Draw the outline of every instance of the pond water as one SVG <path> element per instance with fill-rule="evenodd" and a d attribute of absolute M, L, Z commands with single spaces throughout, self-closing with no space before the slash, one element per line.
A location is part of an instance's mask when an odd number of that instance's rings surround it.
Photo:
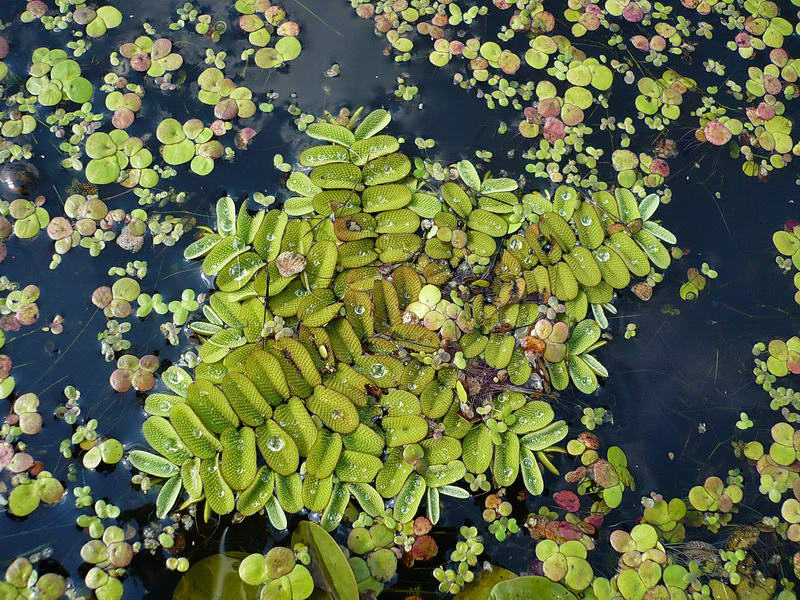
<path fill-rule="evenodd" d="M 686 113 L 668 128 L 681 151 L 669 161 L 672 199 L 657 215 L 690 254 L 672 263 L 647 303 L 626 292 L 615 301 L 619 313 L 609 316 L 611 342 L 596 353 L 610 373 L 596 393 L 586 396 L 570 386 L 554 403 L 557 415 L 569 423 L 572 436 L 583 430 L 580 420 L 584 407 L 605 407 L 613 416 L 596 431 L 605 447 L 618 444 L 625 452 L 637 487 L 606 520 L 606 527 L 631 527 L 641 515 L 641 497 L 657 491 L 666 498 L 681 497 L 711 474 L 725 477 L 729 469 L 741 468 L 747 484 L 734 524 L 754 523 L 776 510 L 758 491 L 758 474 L 732 453 L 732 439 L 767 439 L 775 417 L 764 392 L 753 381 L 752 344 L 792 335 L 798 319 L 791 278 L 777 268 L 771 235 L 797 214 L 796 163 L 770 174 L 767 182 L 745 176 L 727 150 L 694 140 L 697 119 Z M 154 142 L 155 125 L 167 117 L 211 119 L 210 107 L 197 103 L 195 81 L 204 68 L 205 48 L 228 51 L 225 75 L 250 88 L 258 101 L 275 92 L 274 113 L 258 112 L 242 124 L 258 132 L 247 150 L 237 151 L 234 161 L 218 160 L 212 174 L 202 178 L 180 168 L 177 176 L 161 183 L 187 193 L 184 203 L 144 206 L 148 213 L 195 217 L 199 226 L 214 227 L 214 204 L 224 194 L 238 201 L 256 191 L 278 195 L 278 205 L 290 195 L 283 186 L 287 175 L 272 167 L 275 153 L 292 165 L 310 140 L 296 128 L 286 107 L 294 103 L 309 115 L 337 114 L 342 107 L 388 108 L 392 115 L 391 133 L 410 142 L 417 136 L 436 139 L 436 147 L 422 152 L 445 165 L 475 157 L 475 150 L 490 150 L 494 156 L 486 168 L 513 177 L 524 174 L 524 152 L 531 142 L 515 132 L 521 112 L 511 107 L 488 110 L 484 100 L 451 84 L 454 74 L 467 71 L 461 61 L 437 69 L 422 52 L 408 63 L 396 63 L 370 21 L 358 18 L 348 2 L 329 0 L 285 0 L 284 7 L 301 26 L 302 54 L 281 69 L 244 68 L 238 57 L 249 44 L 237 26 L 233 2 L 214 0 L 200 6 L 230 26 L 217 45 L 188 29 L 170 33 L 166 28 L 180 3 L 114 0 L 126 20 L 97 40 L 79 60 L 83 76 L 96 83 L 111 69 L 107 55 L 140 34 L 144 19 L 170 37 L 184 59 L 185 84 L 170 92 L 147 83 L 142 106 L 128 132 Z M 128 462 L 91 470 L 78 466 L 71 481 L 59 445 L 74 429 L 50 415 L 64 400 L 62 389 L 71 384 L 80 390 L 81 417 L 99 419 L 102 435 L 120 440 L 127 449 L 148 447 L 141 434 L 145 393 L 115 393 L 107 382 L 114 365 L 103 360 L 97 335 L 105 329 L 105 316 L 89 301 L 95 287 L 111 284 L 108 269 L 135 259 L 149 263 L 141 291 L 176 299 L 185 288 L 207 293 L 210 284 L 197 262 L 184 261 L 182 250 L 194 237 L 195 229 L 172 248 L 149 243 L 134 256 L 111 243 L 94 259 L 80 247 L 66 254 L 57 270 L 48 270 L 53 244 L 43 233 L 31 240 L 10 239 L 0 273 L 12 281 L 41 288 L 38 323 L 7 334 L 3 351 L 13 357 L 17 393 L 32 392 L 39 395 L 45 428 L 28 442 L 28 452 L 67 485 L 67 499 L 21 518 L 0 514 L 0 566 L 48 546 L 53 556 L 38 567 L 71 575 L 80 590 L 87 567 L 79 553 L 87 537 L 76 525 L 72 487 L 91 485 L 93 498 L 110 500 L 123 511 L 117 521 L 142 531 L 154 518 L 155 491 L 145 495 L 132 484 Z M 273 543 L 288 543 L 289 532 L 276 532 L 265 516 L 254 516 L 239 524 L 224 516 L 191 526 L 182 555 L 193 564 L 215 552 L 260 552 Z M 483 497 L 467 500 L 443 499 L 441 520 L 433 532 L 441 549 L 436 565 L 454 545 L 460 524 L 480 525 L 487 544 L 486 560 L 518 573 L 529 568 L 536 544 L 524 531 L 502 543 L 491 540 L 481 516 Z M 5 61 L 10 71 L 8 83 L 25 80 L 32 50 L 38 46 L 63 47 L 71 36 L 18 20 L 26 2 L 7 1 L 0 8 L 11 51 Z M 61 214 L 61 205 L 81 173 L 60 167 L 61 153 L 44 123 L 33 135 L 33 163 L 41 174 L 33 195 L 43 195 L 51 217 Z M 153 555 L 144 550 L 136 555 L 124 580 L 125 598 L 170 599 L 181 573 L 165 569 L 161 549 Z M 165 368 L 192 347 L 183 332 L 178 345 L 168 345 L 158 327 L 167 317 L 132 318 L 131 352 L 137 356 L 156 354 Z M 713 82 L 701 63 L 708 56 L 730 64 L 725 77 L 746 80 L 747 63 L 725 48 L 727 37 L 720 32 L 690 62 L 678 62 L 682 74 L 696 79 L 702 88 Z M 404 598 L 417 588 L 426 593 L 436 590 L 430 561 L 399 570 L 398 583 L 381 598 Z M 693 300 L 680 299 L 687 269 L 706 262 L 720 274 Z M 519 523 L 541 506 L 555 507 L 551 494 L 566 485 L 562 478 L 548 476 L 544 495 L 516 503 L 514 515 Z M 130 191 L 115 184 L 99 187 L 110 208 L 135 209 L 137 200 Z M 487 40 L 508 15 L 493 8 L 471 28 Z M 594 574 L 612 576 L 617 556 L 606 547 L 593 555 Z M 648 153 L 661 132 L 638 128 L 632 148 Z M 398 76 L 420 88 L 412 102 L 395 97 Z M 631 106 L 636 92 L 614 94 L 611 107 Z M 756 425 L 744 435 L 733 425 L 745 411 Z M 57 314 L 64 318 L 62 335 L 41 331 Z M 574 468 L 574 458 L 558 455 L 553 461 L 562 474 Z M 556 187 L 529 175 L 524 190 Z M 721 544 L 722 537 L 700 530 L 692 538 Z M 636 324 L 636 337 L 624 339 L 628 323 Z M 337 77 L 324 76 L 333 63 L 341 68 Z M 797 108 L 787 100 L 785 116 L 793 118 Z M 499 122 L 510 123 L 511 133 L 498 134 Z M 598 125 L 601 108 L 586 120 Z M 421 153 L 410 143 L 404 148 L 411 156 Z M 796 34 L 783 45 L 791 53 Z"/>

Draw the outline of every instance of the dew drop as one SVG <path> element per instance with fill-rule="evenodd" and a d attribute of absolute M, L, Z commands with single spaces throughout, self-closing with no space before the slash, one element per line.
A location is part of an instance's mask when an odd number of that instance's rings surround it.
<path fill-rule="evenodd" d="M 373 377 L 379 378 L 385 376 L 387 371 L 386 367 L 380 363 L 376 363 L 370 368 L 370 372 Z"/>

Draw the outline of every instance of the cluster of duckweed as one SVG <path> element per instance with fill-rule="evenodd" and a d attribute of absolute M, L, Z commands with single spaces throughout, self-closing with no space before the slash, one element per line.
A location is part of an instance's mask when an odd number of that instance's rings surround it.
<path fill-rule="evenodd" d="M 182 124 L 174 118 L 167 118 L 159 123 L 156 133 L 157 140 L 163 144 L 160 149 L 161 155 L 165 163 L 175 166 L 190 163 L 191 170 L 198 175 L 207 175 L 214 169 L 214 160 L 222 157 L 226 151 L 223 146 L 218 140 L 212 139 L 215 134 L 198 119 L 191 119 Z"/>
<path fill-rule="evenodd" d="M 174 218 L 170 220 L 160 215 L 149 216 L 143 209 L 135 209 L 129 212 L 119 208 L 110 209 L 104 201 L 98 198 L 96 188 L 88 191 L 90 195 L 72 194 L 64 200 L 64 214 L 52 217 L 44 206 L 46 199 L 42 195 L 32 201 L 22 198 L 0 202 L 0 247 L 5 253 L 5 242 L 12 236 L 21 239 L 31 239 L 37 237 L 42 230 L 53 242 L 54 253 L 50 265 L 51 270 L 57 268 L 62 263 L 62 257 L 75 247 L 85 248 L 91 257 L 97 257 L 113 240 L 121 248 L 130 252 L 138 252 L 143 246 L 147 232 L 155 230 L 153 238 L 154 242 L 172 245 L 187 231 L 192 228 L 193 218 Z"/>
<path fill-rule="evenodd" d="M 132 310 L 131 303 L 137 299 L 141 290 L 140 284 L 135 279 L 128 277 L 122 277 L 113 283 L 112 287 L 106 286 L 101 286 L 94 290 L 91 297 L 92 304 L 103 311 L 106 317 L 125 318 L 131 314 Z"/>
<path fill-rule="evenodd" d="M 2 125 L 3 145 L 0 161 L 30 157 L 30 145 L 17 143 L 16 137 L 30 135 L 35 130 L 37 106 L 55 108 L 45 117 L 51 132 L 64 140 L 58 148 L 67 155 L 61 166 L 84 171 L 90 184 L 103 185 L 116 182 L 133 189 L 143 205 L 165 200 L 181 200 L 180 193 L 155 189 L 161 178 L 176 174 L 172 166 L 188 163 L 194 173 L 205 175 L 213 171 L 215 159 L 233 157 L 233 149 L 224 147 L 216 138 L 224 135 L 232 126 L 226 121 L 234 117 L 247 118 L 256 111 L 249 88 L 230 86 L 219 69 L 224 67 L 223 53 L 212 53 L 214 66 L 201 76 L 200 100 L 215 105 L 216 120 L 208 128 L 197 118 L 176 126 L 173 119 L 164 120 L 157 132 L 165 165 L 155 164 L 156 155 L 137 137 L 129 137 L 123 130 L 132 125 L 145 93 L 144 87 L 115 72 L 108 73 L 101 88 L 106 93 L 105 106 L 114 113 L 110 123 L 117 129 L 109 132 L 97 131 L 104 115 L 92 113 L 93 85 L 81 76 L 80 65 L 60 49 L 39 48 L 34 51 L 26 90 L 31 96 L 20 93 L 9 96 L 9 104 L 14 107 Z M 256 64 L 265 68 L 278 67 L 300 55 L 299 25 L 286 19 L 285 10 L 268 2 L 238 2 L 235 7 L 241 14 L 241 23 L 259 50 L 254 49 Z M 168 37 L 158 37 L 152 27 L 145 23 L 145 34 L 124 43 L 110 57 L 111 65 L 145 73 L 161 89 L 167 91 L 178 88 L 173 78 L 184 62 Z M 36 0 L 29 3 L 20 18 L 25 22 L 40 20 L 47 29 L 75 29 L 85 24 L 88 37 L 97 37 L 120 24 L 121 14 L 111 6 L 93 8 L 71 2 L 58 3 L 58 16 L 52 16 L 47 2 Z M 211 15 L 201 14 L 188 3 L 178 10 L 179 21 L 171 29 L 180 29 L 188 22 L 194 24 L 195 31 L 215 43 L 228 26 L 222 21 L 213 22 Z M 96 254 L 114 237 L 112 231 L 96 232 L 78 239 L 60 220 L 53 228 L 60 254 L 79 242 Z M 46 225 L 46 212 L 25 210 L 17 233 L 18 237 L 32 237 Z M 170 235 L 174 226 L 167 222 L 154 222 L 151 218 L 150 228 L 157 243 L 172 245 L 179 235 Z M 80 31 L 73 31 L 78 41 L 70 43 L 76 58 L 89 48 Z M 251 127 L 237 133 L 236 146 L 246 147 L 246 142 L 256 133 Z M 138 250 L 143 242 L 126 238 L 125 249 Z M 71 112 L 56 106 L 68 100 L 79 107 Z M 277 41 L 272 48 L 266 46 L 273 34 Z M 0 49 L 7 53 L 7 44 L 4 39 Z M 52 266 L 56 266 L 61 260 L 55 255 Z M 143 230 L 134 234 L 134 238 L 145 234 Z"/>
<path fill-rule="evenodd" d="M 599 130 L 613 132 L 624 149 L 641 127 L 664 132 L 683 115 L 695 117 L 697 142 L 730 147 L 733 155 L 741 160 L 745 175 L 765 178 L 771 171 L 785 167 L 800 148 L 792 139 L 792 122 L 784 115 L 791 101 L 798 97 L 798 61 L 783 46 L 795 30 L 788 16 L 792 8 L 768 1 L 750 3 L 685 1 L 681 5 L 702 15 L 695 21 L 677 6 L 643 2 L 567 3 L 557 9 L 542 2 L 502 1 L 465 7 L 460 2 L 440 0 L 377 2 L 350 0 L 360 18 L 375 20 L 375 32 L 385 36 L 398 63 L 425 57 L 436 67 L 445 68 L 456 60 L 462 68 L 453 70 L 453 84 L 476 92 L 489 109 L 510 106 L 520 112 L 519 133 L 537 142 L 524 156 L 532 161 L 527 169 L 536 176 L 601 189 L 605 186 L 595 166 L 607 154 L 587 118 L 600 105 L 605 111 Z M 664 159 L 674 155 L 675 141 L 665 138 L 654 147 L 654 155 L 625 151 L 632 167 L 621 186 L 659 184 L 670 172 Z M 690 65 L 714 35 L 721 36 L 747 69 L 725 69 L 738 62 L 704 60 L 703 67 L 716 78 L 704 88 L 683 72 L 704 72 Z M 615 92 L 627 94 L 627 88 L 635 88 L 634 111 L 627 107 L 629 100 L 615 105 L 611 100 Z M 494 25 L 486 29 L 486 18 Z"/>
<path fill-rule="evenodd" d="M 708 263 L 702 263 L 700 269 L 693 267 L 687 269 L 687 281 L 680 287 L 679 294 L 682 300 L 695 300 L 706 287 L 708 283 L 708 279 L 714 280 L 718 277 L 717 271 L 711 268 Z"/>
<path fill-rule="evenodd" d="M 141 109 L 142 104 L 141 95 L 135 92 L 142 89 L 127 83 L 126 79 L 111 75 L 104 78 L 106 85 L 101 87 L 105 92 L 107 87 L 113 88 L 108 94 L 105 101 L 106 108 L 114 112 L 110 123 L 116 128 L 125 129 L 131 126 L 135 120 L 136 112 Z M 131 90 L 124 93 L 116 88 L 128 88 L 129 86 L 137 90 L 135 91 Z"/>
<path fill-rule="evenodd" d="M 248 42 L 252 46 L 243 52 L 243 58 L 249 61 L 251 55 L 257 66 L 263 69 L 278 68 L 286 62 L 296 59 L 302 51 L 302 46 L 297 37 L 300 31 L 299 25 L 294 21 L 288 20 L 286 10 L 279 5 L 273 3 L 269 0 L 237 0 L 234 5 L 239 15 L 238 26 L 247 36 Z"/>
<path fill-rule="evenodd" d="M 393 552 L 394 538 L 393 531 L 382 523 L 375 523 L 368 528 L 362 527 L 355 527 L 350 531 L 347 541 L 347 547 L 352 554 L 350 564 L 353 570 L 361 592 L 369 590 L 379 594 L 384 588 L 384 583 L 389 582 L 396 574 L 398 563 L 398 556 Z"/>
<path fill-rule="evenodd" d="M 767 344 L 758 343 L 753 346 L 755 380 L 769 394 L 771 410 L 779 411 L 782 419 L 771 426 L 769 439 L 740 442 L 735 446 L 736 451 L 755 467 L 759 475 L 759 492 L 776 504 L 781 504 L 781 519 L 774 519 L 773 524 L 780 536 L 793 542 L 800 540 L 800 498 L 796 466 L 800 460 L 800 436 L 794 426 L 800 421 L 800 395 L 794 389 L 777 384 L 780 378 L 795 375 L 800 371 L 797 365 L 798 353 L 798 338 L 794 336 L 788 340 L 774 339 Z M 800 553 L 793 556 L 795 573 L 799 573 Z M 776 246 L 781 253 L 785 254 L 780 245 L 779 232 L 776 236 Z"/>
<path fill-rule="evenodd" d="M 28 515 L 37 509 L 41 503 L 48 504 L 54 504 L 60 501 L 64 494 L 64 486 L 58 479 L 54 478 L 50 472 L 42 470 L 41 463 L 38 467 L 33 461 L 26 471 L 15 476 L 12 482 L 13 488 L 7 498 L 8 509 L 11 514 L 20 517 Z M 6 466 L 14 469 L 15 465 L 12 458 L 12 463 Z M 29 475 L 33 471 L 37 472 L 35 476 Z M 19 452 L 15 458 L 20 456 Z"/>
<path fill-rule="evenodd" d="M 120 514 L 119 508 L 99 500 L 93 506 L 95 515 L 81 514 L 76 520 L 76 524 L 91 538 L 81 546 L 80 555 L 86 565 L 90 565 L 84 575 L 83 583 L 97 599 L 120 600 L 123 596 L 123 587 L 122 578 L 126 575 L 128 567 L 141 546 L 139 542 L 130 543 L 136 532 L 131 526 L 104 525 L 105 520 L 118 518 Z M 87 505 L 91 504 L 90 497 Z"/>
<path fill-rule="evenodd" d="M 31 58 L 31 65 L 28 78 L 25 85 L 27 92 L 36 97 L 38 103 L 47 107 L 54 106 L 67 99 L 77 104 L 82 104 L 89 100 L 93 93 L 93 86 L 87 79 L 81 76 L 81 69 L 79 63 L 69 58 L 64 50 L 43 47 L 35 49 Z"/>
<path fill-rule="evenodd" d="M 585 407 L 583 411 L 580 421 L 587 430 L 592 431 L 599 426 L 607 422 L 613 422 L 613 414 L 608 409 L 601 407 L 594 408 L 590 407 Z M 630 324 L 626 329 L 626 339 L 634 336 L 629 336 Z M 635 324 L 633 330 L 633 335 L 635 335 Z"/>
<path fill-rule="evenodd" d="M 118 182 L 128 188 L 140 186 L 144 188 L 152 188 L 160 182 L 158 172 L 151 168 L 153 156 L 139 137 L 131 137 L 122 129 L 114 129 L 110 133 L 96 132 L 86 138 L 85 153 L 90 160 L 86 166 L 85 175 L 90 183 L 100 185 Z"/>
<path fill-rule="evenodd" d="M 80 557 L 92 567 L 85 572 L 84 585 L 100 599 L 118 600 L 122 597 L 123 587 L 120 581 L 139 546 L 139 542 L 129 543 L 135 532 L 129 527 L 105 526 L 103 520 L 120 518 L 121 509 L 101 499 L 94 501 L 90 486 L 74 486 L 71 493 L 76 509 L 92 507 L 95 514 L 79 514 L 74 523 L 92 538 L 81 546 Z M 16 454 L 12 450 L 10 463 L 6 461 L 10 444 L 3 442 L 0 448 L 0 464 L 13 473 L 11 494 L 1 500 L 9 513 L 17 517 L 26 517 L 43 504 L 55 504 L 65 496 L 65 485 L 45 470 L 42 462 L 33 460 L 25 451 L 25 444 L 18 442 Z M 52 557 L 52 549 L 45 546 L 43 550 L 14 560 L 5 572 L 5 581 L 0 582 L 0 596 L 11 599 L 38 598 L 57 600 L 64 597 L 78 597 L 72 583 L 61 573 L 36 571 L 33 563 Z M 82 463 L 86 469 L 93 469 L 101 463 L 114 464 L 122 459 L 124 451 L 121 443 L 114 439 L 101 437 L 97 433 L 97 420 L 91 420 L 76 427 L 71 438 L 62 443 L 62 452 L 66 458 L 73 458 L 72 447 L 76 444 L 82 453 Z M 64 391 L 68 403 L 56 410 L 56 415 L 71 424 L 76 424 L 80 411 L 77 403 L 80 393 L 69 385 Z M 37 396 L 29 393 L 18 397 L 13 408 L 21 419 L 41 421 L 35 412 L 39 404 Z M 20 432 L 4 431 L 5 437 L 13 442 Z M 68 479 L 76 480 L 74 469 L 70 467 Z"/>
<path fill-rule="evenodd" d="M 348 539 L 347 547 L 339 546 L 336 541 L 317 524 L 307 521 L 299 524 L 292 536 L 292 547 L 274 546 L 265 554 L 255 553 L 249 555 L 238 563 L 238 575 L 247 584 L 260 587 L 261 598 L 281 597 L 303 600 L 324 590 L 340 598 L 376 597 L 395 576 L 398 564 L 397 554 L 390 549 L 392 537 L 391 530 L 381 524 L 375 523 L 368 529 L 360 527 L 353 530 Z M 417 540 L 433 540 L 423 532 Z M 428 521 L 426 531 L 431 529 Z M 426 554 L 423 560 L 431 557 Z"/>
<path fill-rule="evenodd" d="M 479 535 L 476 527 L 462 526 L 459 529 L 459 539 L 454 550 L 450 554 L 449 558 L 453 568 L 436 567 L 433 571 L 433 576 L 439 582 L 438 591 L 456 595 L 468 584 L 475 579 L 475 570 L 478 564 L 478 557 L 483 554 L 484 550 L 483 538 Z"/>
<path fill-rule="evenodd" d="M 495 597 L 592 598 L 632 600 L 651 597 L 678 598 L 774 598 L 787 599 L 795 597 L 789 581 L 766 578 L 753 564 L 755 555 L 751 553 L 762 535 L 777 534 L 790 540 L 795 533 L 791 527 L 770 525 L 766 519 L 758 526 L 744 526 L 732 531 L 723 550 L 705 542 L 686 541 L 688 528 L 706 527 L 713 533 L 730 524 L 742 497 L 743 478 L 738 471 L 730 471 L 726 482 L 714 476 L 689 490 L 688 497 L 667 499 L 656 493 L 642 499 L 643 514 L 632 530 L 614 529 L 609 538 L 612 548 L 620 554 L 617 573 L 610 577 L 595 574 L 589 554 L 597 545 L 597 533 L 610 506 L 603 507 L 605 486 L 616 481 L 631 481 L 626 468 L 627 460 L 618 447 L 608 448 L 608 460 L 598 458 L 599 439 L 587 432 L 568 442 L 568 452 L 581 458 L 581 466 L 564 476 L 568 483 L 577 483 L 577 494 L 565 489 L 555 493 L 553 499 L 566 513 L 564 517 L 546 507 L 529 516 L 525 524 L 532 538 L 537 540 L 535 575 L 519 577 L 509 574 L 511 581 L 498 583 L 492 588 Z M 579 518 L 583 495 L 597 498 L 587 517 Z M 790 503 L 784 510 L 784 519 L 794 519 L 794 504 Z"/>
<path fill-rule="evenodd" d="M 776 257 L 776 261 L 779 267 L 786 272 L 800 269 L 800 240 L 797 229 L 800 224 L 796 221 L 790 220 L 785 225 L 783 230 L 776 231 L 773 235 L 773 243 L 780 255 Z M 794 280 L 794 284 L 798 291 L 795 294 L 795 301 L 800 303 L 800 276 L 795 271 Z"/>
<path fill-rule="evenodd" d="M 35 562 L 23 557 L 18 557 L 6 569 L 3 581 L 0 581 L 0 594 L 4 599 L 13 600 L 22 600 L 26 598 L 34 597 L 43 600 L 60 600 L 68 589 L 67 581 L 63 576 L 57 573 L 40 573 L 34 566 Z M 48 553 L 44 553 L 42 559 L 46 558 Z"/>
<path fill-rule="evenodd" d="M 712 476 L 707 478 L 702 485 L 698 485 L 691 488 L 688 495 L 689 503 L 698 513 L 702 513 L 703 524 L 713 532 L 718 531 L 721 526 L 727 525 L 731 520 L 737 504 L 743 500 L 743 492 L 741 484 L 736 477 L 729 477 L 727 483 L 718 477 Z"/>
<path fill-rule="evenodd" d="M 17 516 L 25 516 L 37 508 L 41 502 L 48 504 L 56 503 L 63 494 L 63 487 L 59 481 L 52 478 L 49 472 L 44 471 L 44 462 L 35 459 L 28 447 L 30 436 L 34 436 L 40 432 L 43 426 L 43 420 L 40 410 L 40 401 L 37 395 L 29 392 L 20 395 L 14 400 L 10 413 L 6 416 L 0 429 L 0 472 L 6 471 L 11 474 L 10 481 L 12 489 L 8 497 L 0 496 L 0 503 L 8 505 L 8 511 Z M 4 355 L 7 369 L 11 369 L 11 359 Z M 6 487 L 4 482 L 0 487 L 0 491 L 5 492 Z M 13 378 L 5 377 L 12 382 L 10 389 L 13 390 Z"/>
<path fill-rule="evenodd" d="M 299 600 L 305 600 L 314 592 L 314 584 L 311 574 L 305 565 L 310 564 L 310 557 L 306 551 L 303 561 L 298 562 L 295 551 L 289 548 L 276 546 L 269 550 L 265 555 L 253 554 L 243 559 L 239 567 L 239 574 L 242 580 L 249 585 L 264 586 L 262 593 L 263 597 L 277 596 L 282 593 L 287 594 L 282 590 L 288 590 L 288 597 Z"/>
<path fill-rule="evenodd" d="M 0 300 L 0 328 L 4 332 L 11 332 L 18 331 L 21 327 L 33 325 L 38 320 L 40 312 L 37 302 L 41 294 L 39 286 L 31 284 L 21 287 L 16 283 L 4 278 L 2 282 L 2 291 L 7 292 Z"/>
<path fill-rule="evenodd" d="M 503 500 L 500 494 L 495 493 L 487 495 L 484 501 L 485 508 L 482 515 L 484 520 L 490 523 L 488 529 L 500 543 L 504 541 L 510 536 L 517 533 L 521 530 L 516 518 L 510 516 L 513 510 L 513 506 L 508 500 Z"/>
<path fill-rule="evenodd" d="M 3 201 L 2 212 L 3 226 L 3 242 L 12 234 L 21 239 L 27 239 L 35 237 L 40 231 L 48 226 L 49 214 L 43 206 L 45 198 L 41 196 L 34 201 L 21 198 L 16 199 L 11 202 Z M 11 226 L 7 217 L 11 217 L 13 221 L 13 230 Z"/>
<path fill-rule="evenodd" d="M 109 380 L 111 387 L 117 392 L 127 392 L 132 386 L 136 391 L 145 392 L 150 391 L 155 385 L 156 381 L 154 373 L 158 370 L 160 363 L 157 357 L 153 355 L 146 355 L 140 358 L 126 353 L 117 359 L 117 367 L 111 374 Z"/>
<path fill-rule="evenodd" d="M 110 5 L 104 5 L 95 9 L 86 5 L 86 3 L 81 1 L 57 3 L 59 10 L 59 14 L 53 16 L 47 3 L 42 0 L 30 0 L 20 15 L 21 22 L 40 21 L 46 30 L 61 30 L 70 27 L 72 23 L 85 27 L 85 35 L 96 39 L 102 36 L 110 29 L 118 27 L 122 21 L 122 14 L 118 9 Z"/>
<path fill-rule="evenodd" d="M 6 345 L 6 332 L 14 332 L 19 330 L 24 326 L 31 326 L 39 319 L 39 308 L 37 302 L 40 295 L 40 290 L 38 286 L 30 284 L 20 289 L 19 284 L 10 280 L 4 275 L 0 279 L 0 291 L 6 292 L 4 296 L 0 297 L 0 350 Z M 16 386 L 16 381 L 12 373 L 14 362 L 8 354 L 0 354 L 0 399 L 8 398 L 14 391 Z M 4 247 L 0 245 L 0 251 L 4 251 Z"/>
<path fill-rule="evenodd" d="M 130 61 L 131 68 L 136 71 L 143 72 L 152 77 L 163 77 L 165 73 L 175 71 L 183 65 L 183 58 L 180 54 L 172 52 L 172 42 L 167 38 L 161 38 L 154 40 L 147 35 L 137 37 L 134 41 L 122 44 L 119 49 L 119 54 Z"/>
<path fill-rule="evenodd" d="M 194 31 L 199 34 L 209 37 L 215 43 L 220 41 L 221 37 L 227 30 L 227 24 L 221 20 L 214 21 L 213 16 L 207 13 L 203 13 L 190 2 L 185 2 L 176 9 L 177 20 L 169 24 L 169 30 L 176 31 L 184 28 L 189 24 L 194 25 Z"/>
<path fill-rule="evenodd" d="M 779 379 L 797 374 L 798 344 L 796 336 L 787 340 L 776 339 L 753 346 L 756 382 L 771 396 L 770 406 L 784 417 L 769 428 L 769 439 L 734 440 L 734 452 L 755 467 L 757 491 L 779 507 L 776 515 L 765 515 L 757 524 L 733 526 L 744 507 L 746 470 L 729 470 L 726 478 L 711 476 L 687 490 L 687 496 L 668 499 L 655 492 L 642 499 L 643 515 L 630 531 L 615 529 L 610 536 L 611 547 L 620 554 L 617 573 L 609 578 L 596 575 L 586 557 L 595 545 L 595 534 L 609 508 L 613 508 L 620 494 L 611 485 L 631 485 L 626 456 L 616 447 L 609 448 L 606 459 L 599 458 L 599 439 L 588 431 L 567 442 L 567 452 L 580 458 L 581 465 L 564 476 L 568 483 L 577 484 L 576 493 L 563 489 L 552 496 L 558 507 L 567 511 L 564 519 L 544 507 L 527 518 L 526 527 L 537 543 L 536 552 L 541 571 L 535 575 L 515 578 L 494 585 L 492 594 L 500 599 L 518 594 L 540 594 L 548 598 L 571 598 L 575 597 L 640 599 L 650 597 L 681 598 L 788 599 L 796 597 L 789 577 L 778 580 L 765 576 L 757 549 L 768 539 L 793 544 L 800 540 L 800 505 L 797 470 L 800 455 L 794 423 L 798 423 L 798 394 L 791 388 L 778 386 Z M 728 531 L 723 548 L 690 539 L 689 529 L 705 528 L 714 533 Z M 773 550 L 769 562 L 785 564 L 798 576 L 800 555 L 789 545 L 788 562 Z M 774 245 L 782 255 L 792 256 L 791 230 L 777 232 Z M 587 518 L 579 519 L 583 494 L 596 499 Z M 735 426 L 741 431 L 750 430 L 754 422 L 743 412 Z"/>

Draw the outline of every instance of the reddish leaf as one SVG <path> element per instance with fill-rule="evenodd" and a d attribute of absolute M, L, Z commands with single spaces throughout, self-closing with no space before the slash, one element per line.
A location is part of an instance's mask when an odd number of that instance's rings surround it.
<path fill-rule="evenodd" d="M 415 518 L 413 526 L 414 535 L 418 536 L 422 536 L 428 534 L 432 529 L 432 524 L 429 519 L 423 516 Z"/>
<path fill-rule="evenodd" d="M 576 526 L 570 523 L 566 522 L 558 522 L 558 533 L 560 538 L 567 541 L 574 541 L 579 540 L 583 536 L 583 532 Z"/>
<path fill-rule="evenodd" d="M 413 544 L 411 553 L 414 559 L 419 560 L 429 560 L 435 557 L 438 552 L 438 547 L 434 539 L 429 535 L 424 535 L 417 538 Z"/>
<path fill-rule="evenodd" d="M 563 490 L 554 494 L 553 498 L 560 507 L 570 512 L 577 512 L 580 508 L 580 499 L 574 492 L 567 490 Z"/>

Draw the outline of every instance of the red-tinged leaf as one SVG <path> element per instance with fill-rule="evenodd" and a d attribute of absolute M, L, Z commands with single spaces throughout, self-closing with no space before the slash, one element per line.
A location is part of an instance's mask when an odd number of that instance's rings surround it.
<path fill-rule="evenodd" d="M 414 559 L 419 560 L 429 560 L 435 557 L 438 552 L 438 547 L 432 536 L 424 535 L 417 538 L 413 544 L 411 553 L 412 553 Z"/>
<path fill-rule="evenodd" d="M 570 512 L 577 512 L 580 508 L 580 499 L 574 492 L 567 490 L 563 490 L 554 494 L 553 498 L 560 507 Z"/>

